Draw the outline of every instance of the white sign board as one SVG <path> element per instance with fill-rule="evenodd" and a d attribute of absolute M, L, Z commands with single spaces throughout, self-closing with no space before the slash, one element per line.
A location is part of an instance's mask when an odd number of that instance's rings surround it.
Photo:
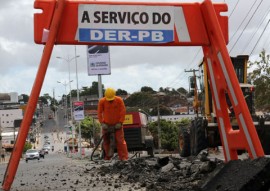
<path fill-rule="evenodd" d="M 74 102 L 73 104 L 74 112 L 73 110 L 74 118 L 76 121 L 84 120 L 84 102 L 80 101 L 76 101 L 78 102 Z"/>
<path fill-rule="evenodd" d="M 109 47 L 107 46 L 101 46 L 93 45 L 89 45 L 87 49 L 88 61 L 87 70 L 88 68 L 88 75 L 97 75 L 101 74 L 102 75 L 106 75 L 111 74 L 110 62 Z"/>
<path fill-rule="evenodd" d="M 156 6 L 136 5 L 138 6 L 130 5 L 106 5 L 84 4 L 80 4 L 78 7 L 78 20 L 79 42 L 116 42 L 137 43 L 135 42 L 144 43 L 165 43 L 174 41 L 174 6 Z"/>

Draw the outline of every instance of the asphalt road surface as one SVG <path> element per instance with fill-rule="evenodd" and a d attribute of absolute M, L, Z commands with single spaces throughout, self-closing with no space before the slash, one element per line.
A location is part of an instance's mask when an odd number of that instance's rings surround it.
<path fill-rule="evenodd" d="M 65 111 L 60 109 L 53 115 L 53 119 L 49 119 L 48 116 L 51 112 L 48 108 L 44 108 L 44 117 L 43 127 L 41 127 L 41 133 L 39 137 L 39 142 L 36 148 L 40 150 L 45 142 L 45 136 L 47 136 L 51 147 L 54 146 L 54 151 L 50 150 L 48 154 L 46 154 L 44 159 L 36 160 L 31 160 L 26 163 L 24 156 L 21 158 L 15 178 L 11 187 L 11 190 L 26 191 L 43 191 L 48 190 L 52 191 L 72 190 L 81 191 L 87 190 L 91 191 L 114 190 L 133 190 L 135 184 L 124 183 L 120 185 L 106 184 L 107 180 L 106 175 L 100 173 L 96 170 L 100 165 L 89 160 L 92 149 L 86 149 L 85 154 L 81 160 L 78 153 L 74 154 L 68 153 L 70 154 L 64 153 L 64 141 L 71 136 L 67 134 L 68 129 L 65 127 L 68 123 L 67 119 L 64 117 Z M 0 178 L 2 183 L 7 165 L 8 158 L 5 163 L 0 164 Z M 103 162 L 102 166 L 112 164 Z"/>
<path fill-rule="evenodd" d="M 244 155 L 242 161 L 232 161 L 226 164 L 224 162 L 222 152 L 216 153 L 211 153 L 204 151 L 195 157 L 183 158 L 169 154 L 165 155 L 156 155 L 155 157 L 139 156 L 133 157 L 134 155 L 129 153 L 129 161 L 118 161 L 117 159 L 107 162 L 100 160 L 90 161 L 91 150 L 86 150 L 84 158 L 79 158 L 78 154 L 67 155 L 63 152 L 64 146 L 64 141 L 67 137 L 65 126 L 67 122 L 64 116 L 64 111 L 60 110 L 52 119 L 46 119 L 42 128 L 39 143 L 37 148 L 41 148 L 45 141 L 44 136 L 47 135 L 55 150 L 46 155 L 44 159 L 36 160 L 31 160 L 26 163 L 23 157 L 21 160 L 14 181 L 11 187 L 11 191 L 112 191 L 174 191 L 178 190 L 189 191 L 197 191 L 201 190 L 212 191 L 236 191 L 245 190 L 259 191 L 263 190 L 267 191 L 270 187 L 270 158 L 262 158 L 255 160 L 246 160 L 247 155 Z M 3 177 L 8 163 L 0 163 L 0 177 Z"/>

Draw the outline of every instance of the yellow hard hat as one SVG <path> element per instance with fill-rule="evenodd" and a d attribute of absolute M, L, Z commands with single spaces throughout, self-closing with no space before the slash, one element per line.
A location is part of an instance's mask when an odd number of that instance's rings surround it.
<path fill-rule="evenodd" d="M 116 91 L 112 88 L 107 88 L 105 91 L 105 97 L 107 101 L 110 101 L 115 99 Z"/>

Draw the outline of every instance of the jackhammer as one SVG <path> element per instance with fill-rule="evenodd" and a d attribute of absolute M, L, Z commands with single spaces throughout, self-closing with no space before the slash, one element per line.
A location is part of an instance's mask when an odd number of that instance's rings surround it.
<path fill-rule="evenodd" d="M 108 153 L 106 153 L 109 158 L 113 157 L 116 144 L 115 137 L 115 130 L 120 129 L 122 126 L 122 124 L 117 124 L 114 126 L 109 126 L 106 124 L 102 124 L 102 128 L 105 132 L 100 139 L 98 143 L 94 149 L 91 155 L 91 160 L 93 160 L 92 158 L 94 153 L 102 141 L 105 135 L 106 136 L 107 136 L 108 139 L 109 137 L 110 145 Z"/>

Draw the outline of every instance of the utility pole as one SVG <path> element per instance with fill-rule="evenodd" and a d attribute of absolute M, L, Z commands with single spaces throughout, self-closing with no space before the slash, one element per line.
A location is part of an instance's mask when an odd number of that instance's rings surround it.
<path fill-rule="evenodd" d="M 162 97 L 166 95 L 162 92 L 158 92 L 157 95 L 156 94 L 158 100 L 156 101 L 158 101 L 157 105 L 158 119 L 158 145 L 159 155 L 161 152 L 161 134 L 160 119 L 160 97 Z"/>
<path fill-rule="evenodd" d="M 198 99 L 198 94 L 197 81 L 196 72 L 200 70 L 191 69 L 189 70 L 185 70 L 185 72 L 191 72 L 193 73 L 193 77 L 192 75 L 190 79 L 189 77 L 190 80 L 190 82 L 192 78 L 194 82 L 194 85 L 191 81 L 190 83 L 189 86 L 191 86 L 191 85 L 193 86 L 189 88 L 192 89 L 194 89 L 194 95 L 193 106 L 195 110 L 195 112 L 197 115 L 198 117 L 198 109 L 200 105 L 200 101 Z"/>
<path fill-rule="evenodd" d="M 157 107 L 158 115 L 158 145 L 159 155 L 161 152 L 161 137 L 160 122 L 160 109 L 159 96 L 158 99 L 158 103 Z"/>

